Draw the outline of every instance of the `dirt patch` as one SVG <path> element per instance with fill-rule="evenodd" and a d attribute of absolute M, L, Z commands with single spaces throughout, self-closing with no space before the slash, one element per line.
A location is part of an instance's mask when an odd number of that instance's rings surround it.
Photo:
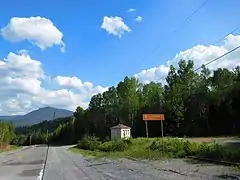
<path fill-rule="evenodd" d="M 3 144 L 1 145 L 0 146 L 0 151 L 3 150 L 8 150 L 12 147 L 8 144 Z"/>

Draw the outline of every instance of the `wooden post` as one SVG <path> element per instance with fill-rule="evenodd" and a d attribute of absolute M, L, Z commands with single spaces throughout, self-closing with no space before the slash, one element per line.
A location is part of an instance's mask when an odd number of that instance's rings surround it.
<path fill-rule="evenodd" d="M 161 126 L 162 140 L 162 153 L 164 149 L 164 139 L 163 126 L 163 120 L 161 120 Z"/>
<path fill-rule="evenodd" d="M 145 121 L 146 129 L 146 133 L 147 139 L 149 137 L 148 132 L 148 128 L 147 121 Z"/>
<path fill-rule="evenodd" d="M 147 121 L 145 121 L 146 129 L 146 135 L 148 139 L 149 137 L 148 130 L 148 126 Z M 150 147 L 149 145 L 148 147 L 149 159 L 151 158 Z"/>

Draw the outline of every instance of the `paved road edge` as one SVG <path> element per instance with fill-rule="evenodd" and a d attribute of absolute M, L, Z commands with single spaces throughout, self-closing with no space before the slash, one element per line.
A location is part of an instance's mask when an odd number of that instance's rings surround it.
<path fill-rule="evenodd" d="M 47 147 L 44 160 L 43 166 L 40 172 L 39 171 L 39 175 L 37 179 L 38 180 L 43 180 L 44 179 L 44 175 L 47 161 L 49 146 L 48 144 Z"/>

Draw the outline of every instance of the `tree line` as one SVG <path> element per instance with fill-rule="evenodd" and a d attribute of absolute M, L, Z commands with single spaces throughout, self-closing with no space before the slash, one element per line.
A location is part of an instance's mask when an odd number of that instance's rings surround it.
<path fill-rule="evenodd" d="M 5 148 L 6 145 L 10 144 L 10 143 L 14 137 L 15 136 L 14 131 L 14 127 L 13 125 L 9 123 L 3 122 L 0 121 L 0 149 L 3 148 Z"/>
<path fill-rule="evenodd" d="M 89 106 L 86 110 L 78 106 L 73 117 L 68 117 L 65 122 L 57 123 L 53 127 L 46 122 L 46 126 L 49 131 L 48 138 L 51 142 L 73 143 L 80 139 L 86 134 L 98 136 L 103 139 L 110 136 L 110 127 L 122 123 L 131 127 L 131 132 L 133 137 L 143 137 L 146 135 L 144 122 L 142 119 L 142 113 L 165 113 L 164 128 L 164 135 L 173 136 L 204 136 L 235 135 L 240 134 L 240 123 L 239 119 L 240 115 L 240 67 L 236 67 L 232 70 L 224 68 L 219 68 L 212 71 L 203 65 L 200 72 L 195 72 L 193 61 L 180 60 L 177 67 L 171 66 L 164 84 L 153 82 L 147 84 L 143 84 L 133 77 L 125 77 L 116 87 L 112 86 L 106 92 L 93 95 L 90 101 Z M 149 130 L 149 136 L 154 137 L 161 136 L 161 127 L 160 122 L 148 122 Z M 42 125 L 36 125 L 37 127 Z"/>

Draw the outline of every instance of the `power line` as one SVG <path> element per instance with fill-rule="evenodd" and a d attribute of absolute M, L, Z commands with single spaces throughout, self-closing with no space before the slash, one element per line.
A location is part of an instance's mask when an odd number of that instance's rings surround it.
<path fill-rule="evenodd" d="M 240 45 L 236 47 L 227 52 L 222 55 L 218 57 L 213 59 L 213 60 L 210 61 L 205 64 L 202 65 L 205 66 L 205 67 L 214 62 L 232 53 L 240 48 Z M 202 66 L 197 68 L 193 71 L 195 72 L 202 68 Z"/>
<path fill-rule="evenodd" d="M 223 36 L 213 43 L 213 45 L 215 45 L 225 39 L 228 35 L 233 34 L 233 33 L 238 31 L 239 29 L 239 27 L 238 27 L 234 29 L 227 34 Z M 207 48 L 201 52 L 202 54 L 206 51 L 210 49 L 208 48 Z M 198 56 L 197 55 L 193 57 L 191 58 L 194 59 Z"/>
<path fill-rule="evenodd" d="M 172 31 L 172 33 L 176 33 L 179 29 L 189 22 L 195 14 L 205 6 L 209 0 L 205 0 L 202 4 L 189 15 L 187 19 L 184 19 L 186 20 L 182 22 L 184 23 L 182 23 L 176 28 Z M 142 60 L 145 60 L 146 59 L 157 50 L 161 47 L 161 44 L 157 44 L 157 45 L 150 53 L 147 57 Z"/>
<path fill-rule="evenodd" d="M 238 31 L 239 29 L 239 27 L 238 27 L 234 29 L 229 32 L 229 33 L 224 36 L 223 36 L 214 42 L 213 45 L 215 45 L 224 39 L 229 35 L 233 33 Z M 209 48 L 207 48 L 200 53 L 203 53 L 209 50 Z M 162 76 L 159 80 L 163 80 L 162 79 L 166 78 L 166 75 Z M 201 66 L 196 69 L 194 70 L 196 71 L 200 69 L 201 69 L 202 66 Z M 194 60 L 197 56 L 197 55 L 192 58 L 190 59 L 193 60 Z M 210 65 L 212 63 L 210 60 Z M 208 65 L 209 61 L 208 63 L 204 66 Z M 222 57 L 218 57 L 219 59 Z M 216 61 L 215 58 L 214 60 Z"/>
<path fill-rule="evenodd" d="M 233 52 L 239 49 L 240 47 L 240 45 L 238 46 L 235 48 L 234 48 L 226 53 L 210 61 L 203 65 L 206 66 L 207 66 L 212 63 L 220 59 Z M 199 67 L 195 69 L 194 72 L 195 72 L 202 68 L 203 67 Z"/>

